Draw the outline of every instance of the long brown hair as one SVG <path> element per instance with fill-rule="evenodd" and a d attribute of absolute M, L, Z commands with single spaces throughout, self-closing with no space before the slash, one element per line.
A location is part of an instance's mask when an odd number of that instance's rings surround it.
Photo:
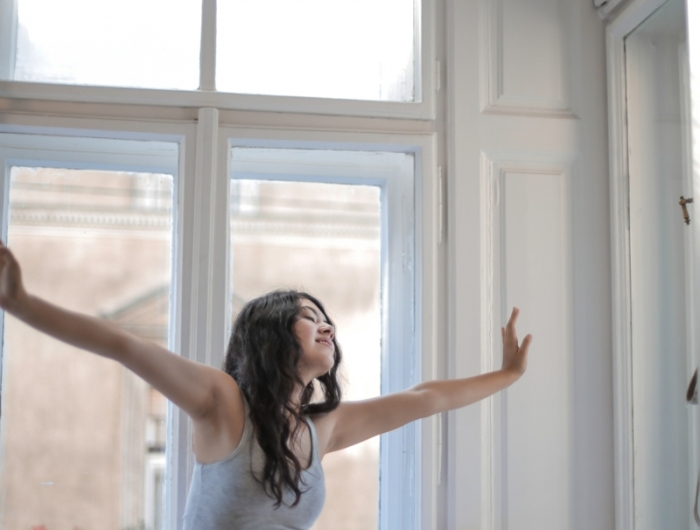
<path fill-rule="evenodd" d="M 289 488 L 295 496 L 294 506 L 298 505 L 302 492 L 301 463 L 289 447 L 289 440 L 295 438 L 306 415 L 328 412 L 336 408 L 341 401 L 341 391 L 337 378 L 337 371 L 343 356 L 334 336 L 334 364 L 330 371 L 316 379 L 323 399 L 311 403 L 315 388 L 313 380 L 303 388 L 300 407 L 291 402 L 295 388 L 304 384 L 296 368 L 302 352 L 294 331 L 302 299 L 307 299 L 317 306 L 331 325 L 333 325 L 320 301 L 307 293 L 293 290 L 277 290 L 250 301 L 241 310 L 234 323 L 223 368 L 236 381 L 247 401 L 258 442 L 266 458 L 261 480 L 266 492 L 276 500 L 276 508 L 281 505 L 285 488 Z"/>

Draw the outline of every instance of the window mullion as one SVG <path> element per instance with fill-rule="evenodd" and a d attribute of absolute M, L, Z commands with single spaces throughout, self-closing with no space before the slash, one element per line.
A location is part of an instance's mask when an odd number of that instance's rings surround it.
<path fill-rule="evenodd" d="M 17 13 L 17 0 L 0 0 L 0 79 L 12 79 L 14 74 L 15 53 L 16 47 Z"/>
<path fill-rule="evenodd" d="M 217 0 L 202 0 L 202 11 L 200 61 L 200 79 L 199 90 L 206 91 L 215 91 L 216 59 Z"/>

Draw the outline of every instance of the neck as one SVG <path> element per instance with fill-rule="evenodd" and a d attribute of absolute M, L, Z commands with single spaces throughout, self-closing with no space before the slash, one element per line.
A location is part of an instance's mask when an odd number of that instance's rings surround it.
<path fill-rule="evenodd" d="M 304 388 L 305 387 L 297 386 L 292 394 L 291 399 L 291 403 L 298 412 L 301 409 L 302 395 Z"/>

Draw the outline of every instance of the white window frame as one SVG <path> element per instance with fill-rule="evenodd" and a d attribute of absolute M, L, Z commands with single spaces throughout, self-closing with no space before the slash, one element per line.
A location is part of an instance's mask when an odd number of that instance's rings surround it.
<path fill-rule="evenodd" d="M 156 476 L 158 472 L 162 472 L 167 473 L 166 456 L 162 454 L 148 454 L 146 457 L 146 472 L 144 478 L 144 520 L 147 529 L 154 529 L 155 525 L 155 513 L 149 499 L 154 499 L 155 490 Z M 164 505 L 164 516 L 168 509 Z M 163 482 L 167 484 L 167 477 Z"/>
<path fill-rule="evenodd" d="M 80 138 L 101 138 L 169 141 L 178 143 L 176 231 L 173 285 L 176 293 L 172 323 L 174 352 L 188 358 L 218 367 L 226 345 L 227 309 L 225 283 L 228 279 L 229 173 L 229 153 L 232 145 L 256 145 L 264 147 L 294 147 L 410 152 L 415 156 L 415 269 L 413 290 L 415 298 L 414 334 L 419 370 L 416 380 L 429 380 L 439 376 L 444 362 L 437 349 L 445 332 L 444 321 L 438 321 L 442 302 L 438 301 L 440 248 L 443 211 L 437 198 L 442 195 L 437 169 L 437 133 L 412 121 L 379 121 L 375 132 L 353 120 L 265 113 L 232 113 L 214 108 L 201 108 L 196 114 L 186 109 L 167 109 L 161 112 L 155 107 L 74 106 L 28 101 L 32 110 L 4 112 L 0 132 L 67 136 L 75 143 Z M 395 497 L 395 504 L 413 502 L 416 510 L 407 528 L 434 528 L 442 518 L 438 511 L 438 486 L 443 484 L 442 415 L 421 420 L 416 436 L 417 457 L 412 480 L 416 486 L 416 498 Z M 180 529 L 194 460 L 191 448 L 191 425 L 185 414 L 169 404 L 166 487 L 166 530 Z M 260 126 L 239 127 L 228 124 L 242 117 Z M 391 521 L 382 528 L 396 528 Z M 41 111 L 46 104 L 53 112 Z"/>
<path fill-rule="evenodd" d="M 171 256 L 171 270 L 169 330 L 167 341 L 170 349 L 177 351 L 178 334 L 176 325 L 180 312 L 178 281 L 181 276 L 178 255 L 180 228 L 178 203 L 182 192 L 180 173 L 180 138 L 151 135 L 132 140 L 121 138 L 104 138 L 84 136 L 37 134 L 41 130 L 5 126 L 0 128 L 0 168 L 2 172 L 0 180 L 0 233 L 3 241 L 7 241 L 9 225 L 9 203 L 11 172 L 12 167 L 33 167 L 86 170 L 121 171 L 170 174 L 173 178 L 173 222 Z M 166 448 L 168 455 L 162 458 L 174 459 L 178 446 L 170 447 L 174 436 L 169 436 Z M 168 420 L 172 431 L 181 419 L 171 413 L 169 404 Z M 5 447 L 4 422 L 0 422 L 0 447 Z M 2 378 L 4 346 L 0 340 L 0 382 Z M 0 338 L 4 336 L 5 311 L 0 313 Z M 54 134 L 66 131 L 54 130 Z M 147 472 L 152 475 L 150 467 Z M 167 501 L 165 508 L 167 514 Z"/>
<path fill-rule="evenodd" d="M 230 153 L 233 147 L 243 147 L 409 153 L 413 155 L 413 171 L 409 180 L 396 168 L 360 168 L 369 182 L 387 186 L 386 228 L 393 231 L 399 226 L 400 237 L 408 238 L 409 242 L 401 242 L 394 236 L 395 246 L 384 258 L 392 276 L 382 303 L 383 315 L 392 315 L 392 320 L 383 326 L 383 337 L 387 339 L 382 366 L 382 393 L 400 391 L 417 382 L 436 378 L 438 374 L 437 335 L 437 264 L 442 212 L 438 204 L 439 180 L 435 178 L 437 152 L 434 133 L 423 135 L 339 132 L 299 130 L 275 130 L 221 126 L 219 132 L 220 152 Z M 407 428 L 383 435 L 380 462 L 382 477 L 380 493 L 380 530 L 434 528 L 437 521 L 437 487 L 442 481 L 441 416 L 434 416 Z M 331 172 L 308 167 L 287 165 L 285 175 L 275 168 L 256 170 L 253 164 L 245 172 L 243 166 L 233 167 L 230 156 L 220 158 L 219 178 L 223 207 L 228 216 L 230 179 L 235 177 L 294 178 L 331 182 L 358 182 L 358 168 L 350 166 L 352 156 L 338 162 Z M 224 271 L 228 271 L 228 245 L 220 259 Z M 403 251 L 413 256 L 405 263 Z M 228 241 L 228 221 L 223 229 Z M 405 190 L 408 180 L 412 189 Z"/>
<path fill-rule="evenodd" d="M 616 528 L 623 530 L 633 530 L 637 524 L 635 512 L 635 435 L 633 421 L 633 380 L 631 264 L 630 259 L 630 192 L 629 187 L 626 70 L 625 40 L 642 23 L 665 4 L 667 0 L 634 0 L 625 5 L 622 10 L 616 13 L 606 28 L 607 78 L 610 186 L 612 281 L 613 387 L 614 415 L 615 499 Z"/>
<path fill-rule="evenodd" d="M 400 161 L 374 156 L 369 151 L 335 150 L 322 149 L 327 155 L 322 164 L 317 159 L 309 160 L 307 154 L 314 146 L 295 143 L 283 152 L 278 151 L 281 142 L 267 143 L 275 147 L 263 147 L 258 143 L 233 140 L 231 144 L 229 164 L 231 180 L 251 179 L 256 180 L 327 183 L 376 186 L 380 188 L 381 282 L 382 347 L 381 352 L 381 394 L 388 394 L 403 390 L 421 381 L 422 368 L 414 340 L 415 318 L 415 268 L 414 151 L 408 152 L 411 156 Z M 383 530 L 398 528 L 418 528 L 420 485 L 421 469 L 416 465 L 420 447 L 420 424 L 412 423 L 400 429 L 381 436 L 380 447 L 379 528 Z M 256 150 L 239 150 L 235 147 L 256 147 Z"/>
<path fill-rule="evenodd" d="M 13 74 L 17 23 L 17 0 L 0 0 L 0 97 L 11 98 L 29 98 L 41 100 L 152 105 L 202 108 L 207 107 L 234 110 L 265 111 L 423 119 L 435 119 L 436 114 L 435 7 L 435 0 L 415 0 L 414 85 L 415 102 L 398 102 L 283 96 L 241 94 L 218 92 L 214 88 L 216 47 L 216 0 L 203 0 L 200 60 L 200 91 L 69 85 L 10 80 Z"/>

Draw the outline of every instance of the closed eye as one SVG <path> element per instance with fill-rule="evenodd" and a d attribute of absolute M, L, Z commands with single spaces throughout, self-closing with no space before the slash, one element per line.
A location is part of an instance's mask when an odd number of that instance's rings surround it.
<path fill-rule="evenodd" d="M 306 306 L 302 306 L 302 310 L 303 312 L 302 317 L 310 320 L 315 323 L 323 322 L 323 324 L 330 325 L 330 324 L 326 319 L 321 320 L 319 315 L 315 309 Z"/>

